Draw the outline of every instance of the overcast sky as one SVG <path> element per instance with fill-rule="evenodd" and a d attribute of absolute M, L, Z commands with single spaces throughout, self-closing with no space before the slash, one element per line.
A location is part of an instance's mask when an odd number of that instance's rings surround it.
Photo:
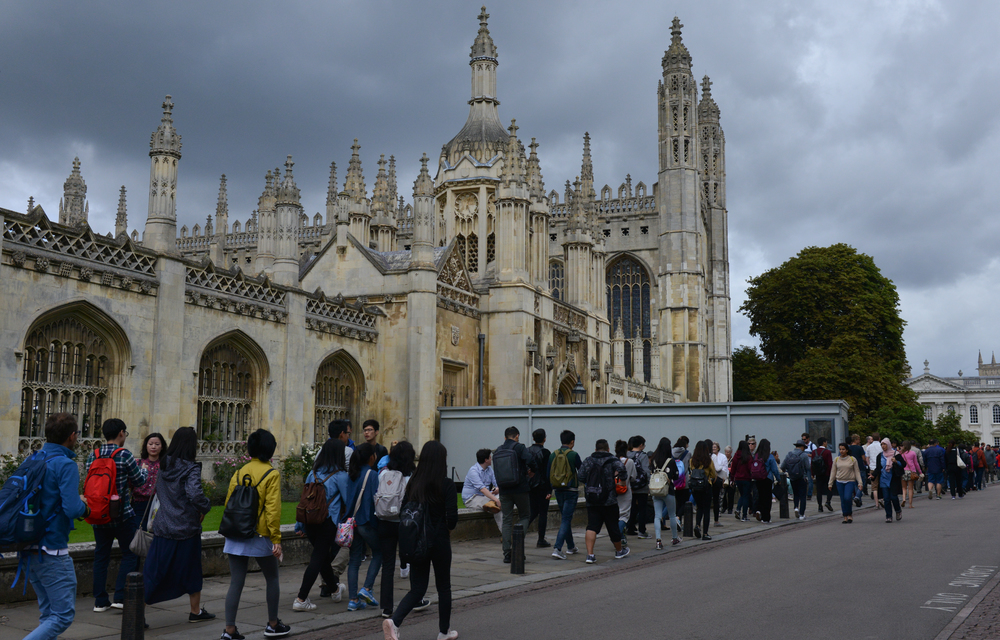
<path fill-rule="evenodd" d="M 596 185 L 656 180 L 656 88 L 674 14 L 681 18 L 696 77 L 710 75 L 726 135 L 734 347 L 755 342 L 741 313 L 746 279 L 784 262 L 806 246 L 845 242 L 870 255 L 899 288 L 907 351 L 915 375 L 929 358 L 933 374 L 974 374 L 977 352 L 1000 351 L 994 316 L 1000 291 L 998 239 L 1000 49 L 997 45 L 1000 3 L 907 0 L 873 2 L 545 1 L 490 3 L 490 30 L 499 50 L 498 90 L 502 121 L 516 118 L 524 141 L 534 136 L 549 190 L 578 175 L 583 132 L 592 134 Z M 324 210 L 329 162 L 336 161 L 342 183 L 354 137 L 360 141 L 366 181 L 371 190 L 380 153 L 397 157 L 400 193 L 409 199 L 422 152 L 434 159 L 466 121 L 470 91 L 469 48 L 476 33 L 480 2 L 110 2 L 49 3 L 0 1 L 0 206 L 22 212 L 30 195 L 54 218 L 73 157 L 80 156 L 90 204 L 90 223 L 100 233 L 113 230 L 119 187 L 128 188 L 129 226 L 142 232 L 147 206 L 149 136 L 158 124 L 164 94 L 173 95 L 175 125 L 184 138 L 178 190 L 178 223 L 192 227 L 214 212 L 220 174 L 228 176 L 230 220 L 246 221 L 262 189 L 264 173 L 292 154 L 306 214 Z"/>

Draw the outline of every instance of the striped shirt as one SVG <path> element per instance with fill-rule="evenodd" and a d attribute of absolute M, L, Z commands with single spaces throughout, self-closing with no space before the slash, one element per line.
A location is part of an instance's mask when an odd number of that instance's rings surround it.
<path fill-rule="evenodd" d="M 140 467 L 132 454 L 127 448 L 115 456 L 117 493 L 121 502 L 121 516 L 119 520 L 108 524 L 100 525 L 94 525 L 95 528 L 114 528 L 123 521 L 134 516 L 135 512 L 131 504 L 129 487 L 140 487 L 145 483 L 148 477 L 147 470 Z M 119 446 L 113 443 L 105 443 L 100 446 L 99 451 L 102 458 L 110 455 Z M 95 459 L 95 455 L 93 451 L 87 456 L 86 467 L 88 471 Z"/>

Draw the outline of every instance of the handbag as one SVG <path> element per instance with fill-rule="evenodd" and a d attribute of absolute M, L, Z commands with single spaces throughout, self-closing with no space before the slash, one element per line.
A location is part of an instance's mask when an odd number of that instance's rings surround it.
<path fill-rule="evenodd" d="M 339 546 L 346 548 L 350 548 L 352 544 L 356 525 L 354 515 L 359 507 L 363 496 L 370 473 L 366 473 L 362 486 L 352 512 L 352 515 L 343 522 L 338 525 L 335 541 Z"/>
<path fill-rule="evenodd" d="M 956 452 L 956 463 L 957 467 L 963 469 L 967 468 L 965 461 L 964 461 L 960 452 Z"/>
<path fill-rule="evenodd" d="M 144 530 L 140 521 L 140 526 L 138 527 L 129 547 L 130 551 L 137 556 L 142 557 L 146 557 L 154 536 L 151 531 Z M 153 498 L 147 503 L 145 511 L 143 515 L 143 521 L 150 510 L 152 503 L 155 498 L 155 491 Z M 151 524 L 147 525 L 151 528 Z"/>

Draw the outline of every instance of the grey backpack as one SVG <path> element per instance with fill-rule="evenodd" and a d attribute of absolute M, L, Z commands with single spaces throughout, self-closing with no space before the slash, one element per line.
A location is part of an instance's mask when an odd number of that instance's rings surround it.
<path fill-rule="evenodd" d="M 403 499 L 408 478 L 404 477 L 400 471 L 384 470 L 380 473 L 378 487 L 375 497 L 375 514 L 380 520 L 399 521 L 403 503 Z"/>

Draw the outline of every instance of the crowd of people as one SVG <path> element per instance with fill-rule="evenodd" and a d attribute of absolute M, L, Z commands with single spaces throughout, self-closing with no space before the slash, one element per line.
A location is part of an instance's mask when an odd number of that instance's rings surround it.
<path fill-rule="evenodd" d="M 804 433 L 782 460 L 769 441 L 749 434 L 733 448 L 710 440 L 661 437 L 650 455 L 641 434 L 613 443 L 599 438 L 589 456 L 579 454 L 573 431 L 561 431 L 558 449 L 547 449 L 545 429 L 534 429 L 530 447 L 520 442 L 520 431 L 512 425 L 498 448 L 479 450 L 460 491 L 464 506 L 493 513 L 500 531 L 503 562 L 512 562 L 514 519 L 538 523 L 536 547 L 550 548 L 558 561 L 580 552 L 571 525 L 581 496 L 586 504 L 585 563 L 597 563 L 596 538 L 604 529 L 618 560 L 630 555 L 628 538 L 655 539 L 655 549 L 663 550 L 662 532 L 670 531 L 670 545 L 682 544 L 681 515 L 691 509 L 696 539 L 711 540 L 710 529 L 725 526 L 724 515 L 770 524 L 773 501 L 791 491 L 795 518 L 805 519 L 809 501 L 815 496 L 818 511 L 833 511 L 832 496 L 838 496 L 845 525 L 867 495 L 885 510 L 886 523 L 897 522 L 925 491 L 929 499 L 960 499 L 996 480 L 997 451 L 989 445 L 964 446 L 933 441 L 924 447 L 871 434 L 864 445 L 856 434 L 833 451 L 826 439 Z M 109 418 L 101 427 L 105 442 L 87 456 L 84 495 L 79 495 L 80 475 L 75 459 L 79 429 L 73 415 L 53 414 L 45 424 L 46 443 L 38 455 L 46 470 L 41 486 L 42 538 L 22 552 L 27 576 L 38 597 L 40 623 L 28 640 L 52 640 L 69 628 L 75 614 L 77 579 L 67 542 L 74 518 L 93 523 L 95 542 L 93 574 L 94 612 L 123 607 L 126 574 L 141 569 L 147 605 L 188 596 L 192 624 L 217 618 L 202 606 L 202 522 L 212 507 L 203 489 L 196 431 L 191 427 L 177 428 L 169 442 L 156 432 L 143 438 L 138 461 L 124 445 L 129 434 L 123 421 Z M 320 596 L 340 603 L 346 594 L 348 612 L 380 607 L 385 640 L 399 640 L 399 628 L 411 611 L 431 606 L 426 594 L 433 568 L 438 600 L 439 640 L 459 637 L 451 627 L 450 534 L 458 519 L 458 491 L 448 475 L 447 451 L 439 441 L 425 442 L 418 457 L 409 441 L 393 442 L 390 450 L 378 442 L 379 422 L 370 419 L 363 424 L 364 443 L 353 443 L 350 420 L 335 420 L 304 482 L 295 531 L 313 547 L 291 610 L 315 611 L 310 593 L 321 576 Z M 271 464 L 278 442 L 262 428 L 249 435 L 246 445 L 250 460 L 230 477 L 220 532 L 231 573 L 221 640 L 244 640 L 236 620 L 252 557 L 262 572 L 266 596 L 265 638 L 289 635 L 290 627 L 279 618 L 282 550 L 280 472 Z M 111 549 L 116 539 L 122 552 L 113 595 L 106 592 Z M 546 539 L 550 498 L 557 500 L 560 522 L 553 544 Z M 401 579 L 410 579 L 409 592 L 395 605 L 393 591 L 397 557 Z M 379 598 L 375 597 L 375 582 L 381 572 Z M 362 581 L 361 566 L 369 563 Z"/>

